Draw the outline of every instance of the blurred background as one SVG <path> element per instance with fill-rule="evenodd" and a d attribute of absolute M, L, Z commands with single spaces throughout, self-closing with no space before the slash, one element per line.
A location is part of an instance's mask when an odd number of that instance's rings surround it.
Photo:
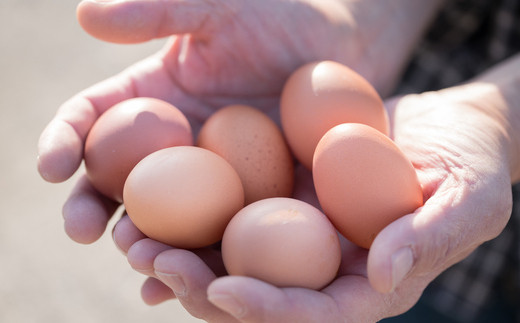
<path fill-rule="evenodd" d="M 2 210 L 0 217 L 0 323 L 41 323 L 126 322 L 202 322 L 191 317 L 176 300 L 154 307 L 146 306 L 140 297 L 140 287 L 145 278 L 131 269 L 125 258 L 113 245 L 110 234 L 114 222 L 112 221 L 105 235 L 93 245 L 76 244 L 65 235 L 61 214 L 61 207 L 74 183 L 74 178 L 62 184 L 45 183 L 36 172 L 37 143 L 40 132 L 50 120 L 61 103 L 77 92 L 100 80 L 115 74 L 134 62 L 147 56 L 162 46 L 163 41 L 156 41 L 141 45 L 121 45 L 107 44 L 90 37 L 79 27 L 75 15 L 76 1 L 28 0 L 0 0 L 0 203 Z"/>

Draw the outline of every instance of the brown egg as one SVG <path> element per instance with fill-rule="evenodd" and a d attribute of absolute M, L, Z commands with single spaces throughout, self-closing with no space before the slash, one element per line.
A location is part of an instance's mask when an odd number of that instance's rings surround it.
<path fill-rule="evenodd" d="M 356 244 L 364 248 L 369 248 L 377 234 L 387 225 L 401 216 L 411 213 L 423 204 L 422 190 L 415 170 L 411 163 L 391 139 L 371 127 L 360 124 L 341 124 L 329 130 L 319 142 L 314 156 L 313 173 L 314 183 L 320 204 L 324 212 L 342 235 Z"/>
<path fill-rule="evenodd" d="M 306 168 L 311 169 L 314 150 L 317 144 L 326 131 L 338 124 L 350 122 L 361 123 L 369 125 L 385 134 L 389 132 L 388 119 L 382 100 L 372 85 L 356 72 L 344 65 L 331 61 L 322 61 L 307 64 L 299 68 L 289 77 L 282 91 L 280 106 L 281 122 L 283 131 L 294 155 Z"/>
<path fill-rule="evenodd" d="M 159 150 L 149 155 L 139 162 L 130 173 L 124 187 L 124 201 L 127 213 L 134 224 L 148 237 L 172 246 L 182 248 L 196 248 L 208 246 L 220 240 L 225 228 L 232 216 L 242 208 L 244 203 L 244 195 L 242 186 L 239 176 L 229 163 L 213 152 L 195 146 L 178 146 Z"/>
<path fill-rule="evenodd" d="M 324 214 L 316 208 L 304 202 L 290 198 L 269 198 L 252 203 L 241 210 L 235 215 L 226 228 L 222 242 L 222 255 L 225 266 L 229 274 L 247 276 L 257 278 L 280 287 L 304 287 L 318 290 L 324 287 L 335 278 L 341 261 L 341 250 L 337 233 L 333 226 Z"/>
<path fill-rule="evenodd" d="M 244 105 L 232 105 L 223 108 L 214 113 L 203 125 L 198 137 L 197 145 L 210 150 L 220 155 L 232 165 L 241 178 L 245 194 L 245 203 L 249 204 L 258 200 L 271 197 L 289 197 L 293 191 L 294 175 L 293 159 L 282 133 L 276 124 L 264 113 L 252 107 Z"/>
<path fill-rule="evenodd" d="M 172 105 L 164 101 L 157 99 L 140 97 L 123 101 L 113 106 L 100 116 L 91 129 L 86 140 L 84 152 L 84 157 L 87 175 L 93 186 L 103 194 L 117 201 L 122 202 L 123 188 L 125 180 L 132 169 L 142 158 L 155 151 L 167 147 L 193 144 L 193 138 L 190 124 L 182 112 Z"/>

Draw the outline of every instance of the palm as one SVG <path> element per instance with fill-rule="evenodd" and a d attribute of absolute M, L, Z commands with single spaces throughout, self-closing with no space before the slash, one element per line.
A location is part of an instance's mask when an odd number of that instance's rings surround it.
<path fill-rule="evenodd" d="M 83 11 L 79 11 L 80 21 L 89 11 L 91 20 L 83 20 L 85 29 L 101 39 L 124 42 L 171 36 L 170 40 L 163 50 L 112 78 L 88 89 L 65 103 L 56 117 L 42 135 L 40 142 L 40 172 L 48 181 L 62 181 L 73 174 L 81 163 L 83 141 L 97 116 L 117 102 L 137 96 L 151 96 L 169 101 L 183 110 L 196 130 L 213 111 L 224 105 L 238 102 L 252 105 L 265 111 L 275 118 L 280 91 L 287 76 L 298 66 L 313 60 L 333 59 L 350 66 L 369 79 L 377 88 L 395 76 L 405 56 L 400 54 L 411 44 L 396 45 L 394 55 L 382 55 L 384 59 L 370 57 L 367 44 L 385 31 L 382 17 L 392 16 L 383 1 L 338 1 L 316 0 L 284 1 L 225 1 L 225 5 L 218 1 L 196 1 L 119 1 L 99 7 L 90 1 L 83 2 Z M 64 208 L 66 226 L 70 224 L 69 236 L 78 241 L 91 243 L 102 234 L 115 207 L 94 192 L 83 178 Z M 380 296 L 375 296 L 370 288 L 366 272 L 366 253 L 345 243 L 345 260 L 338 278 L 324 291 L 339 303 L 355 306 L 358 291 L 366 292 L 383 304 L 388 301 Z M 198 251 L 199 258 L 184 250 L 170 250 L 176 261 L 169 264 L 179 271 L 193 275 L 185 278 L 195 284 L 193 292 L 202 303 L 197 304 L 221 315 L 206 299 L 206 287 L 223 268 L 217 251 L 208 248 Z M 114 233 L 118 244 L 126 243 L 124 250 L 129 252 L 129 261 L 138 269 L 154 270 L 153 256 L 165 249 L 156 242 L 144 238 L 140 232 L 123 226 L 124 220 L 119 222 Z M 308 180 L 310 175 L 303 170 L 296 188 L 295 197 L 312 202 L 315 198 Z M 147 20 L 137 25 L 123 8 L 140 5 L 145 12 L 138 19 Z M 203 258 L 214 271 L 201 265 L 195 273 L 181 266 L 199 263 Z M 177 9 L 187 9 L 187 17 L 175 16 Z M 152 244 L 156 248 L 144 248 L 145 252 L 138 252 L 140 244 Z M 200 14 L 195 7 L 210 4 L 210 8 Z M 332 298 L 323 295 L 320 302 L 330 302 Z M 397 30 L 398 39 L 414 39 L 404 36 Z M 165 6 L 172 6 L 173 10 L 164 15 Z M 173 23 L 168 21 L 168 14 L 174 15 Z M 299 291 L 314 295 L 315 291 Z M 163 288 L 155 284 L 150 289 Z M 367 11 L 371 15 L 365 23 Z M 192 3 L 196 9 L 190 11 Z"/>
<path fill-rule="evenodd" d="M 137 92 L 143 96 L 149 95 L 160 96 L 182 108 L 194 122 L 198 123 L 208 116 L 211 111 L 224 105 L 238 101 L 266 110 L 277 108 L 277 102 L 283 83 L 291 71 L 305 62 L 321 59 L 333 59 L 345 62 L 353 61 L 348 51 L 339 45 L 339 39 L 348 38 L 347 32 L 355 33 L 344 24 L 331 25 L 322 23 L 333 12 L 319 11 L 303 1 L 297 2 L 284 2 L 276 1 L 277 7 L 267 0 L 234 10 L 249 11 L 237 13 L 222 13 L 226 18 L 213 22 L 210 18 L 196 33 L 174 36 L 162 52 L 137 66 L 142 69 L 133 74 L 137 85 Z"/>

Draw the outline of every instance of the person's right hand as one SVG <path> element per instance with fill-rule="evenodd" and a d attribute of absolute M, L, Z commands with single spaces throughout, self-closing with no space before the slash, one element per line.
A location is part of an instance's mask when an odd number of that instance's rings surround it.
<path fill-rule="evenodd" d="M 291 287 L 279 288 L 253 278 L 232 275 L 224 277 L 221 258 L 217 249 L 189 250 L 176 249 L 144 237 L 127 217 L 123 217 L 114 229 L 114 241 L 126 255 L 133 268 L 149 276 L 142 289 L 143 299 L 152 305 L 176 297 L 191 314 L 211 322 L 331 322 L 373 322 L 405 312 L 416 302 L 428 284 L 447 268 L 466 257 L 481 244 L 499 235 L 510 219 L 512 203 L 511 184 L 520 181 L 520 127 L 520 112 L 518 87 L 520 66 L 520 54 L 465 84 L 442 90 L 394 98 L 386 102 L 390 117 L 391 137 L 413 164 L 423 188 L 425 202 L 423 206 L 391 223 L 378 234 L 369 250 L 359 248 L 342 239 L 342 264 L 334 281 L 320 291 Z"/>

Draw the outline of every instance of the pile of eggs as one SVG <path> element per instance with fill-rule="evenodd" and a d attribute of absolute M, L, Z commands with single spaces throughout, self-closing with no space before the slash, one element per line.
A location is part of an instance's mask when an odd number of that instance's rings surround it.
<path fill-rule="evenodd" d="M 369 248 L 376 235 L 388 224 L 422 205 L 422 191 L 413 166 L 389 137 L 388 118 L 381 98 L 367 81 L 348 67 L 333 61 L 321 61 L 303 65 L 291 75 L 283 88 L 280 104 L 281 128 L 261 111 L 247 105 L 231 105 L 214 112 L 203 125 L 195 142 L 189 122 L 180 110 L 165 101 L 149 98 L 135 98 L 120 102 L 103 113 L 93 126 L 85 143 L 84 159 L 88 177 L 94 187 L 108 197 L 122 203 L 134 224 L 148 237 L 175 247 L 189 249 L 205 247 L 220 241 L 224 264 L 229 274 L 254 277 L 282 287 L 293 286 L 321 289 L 335 278 L 341 261 L 339 234 L 363 248 Z M 320 209 L 293 197 L 295 159 L 311 171 Z"/>

